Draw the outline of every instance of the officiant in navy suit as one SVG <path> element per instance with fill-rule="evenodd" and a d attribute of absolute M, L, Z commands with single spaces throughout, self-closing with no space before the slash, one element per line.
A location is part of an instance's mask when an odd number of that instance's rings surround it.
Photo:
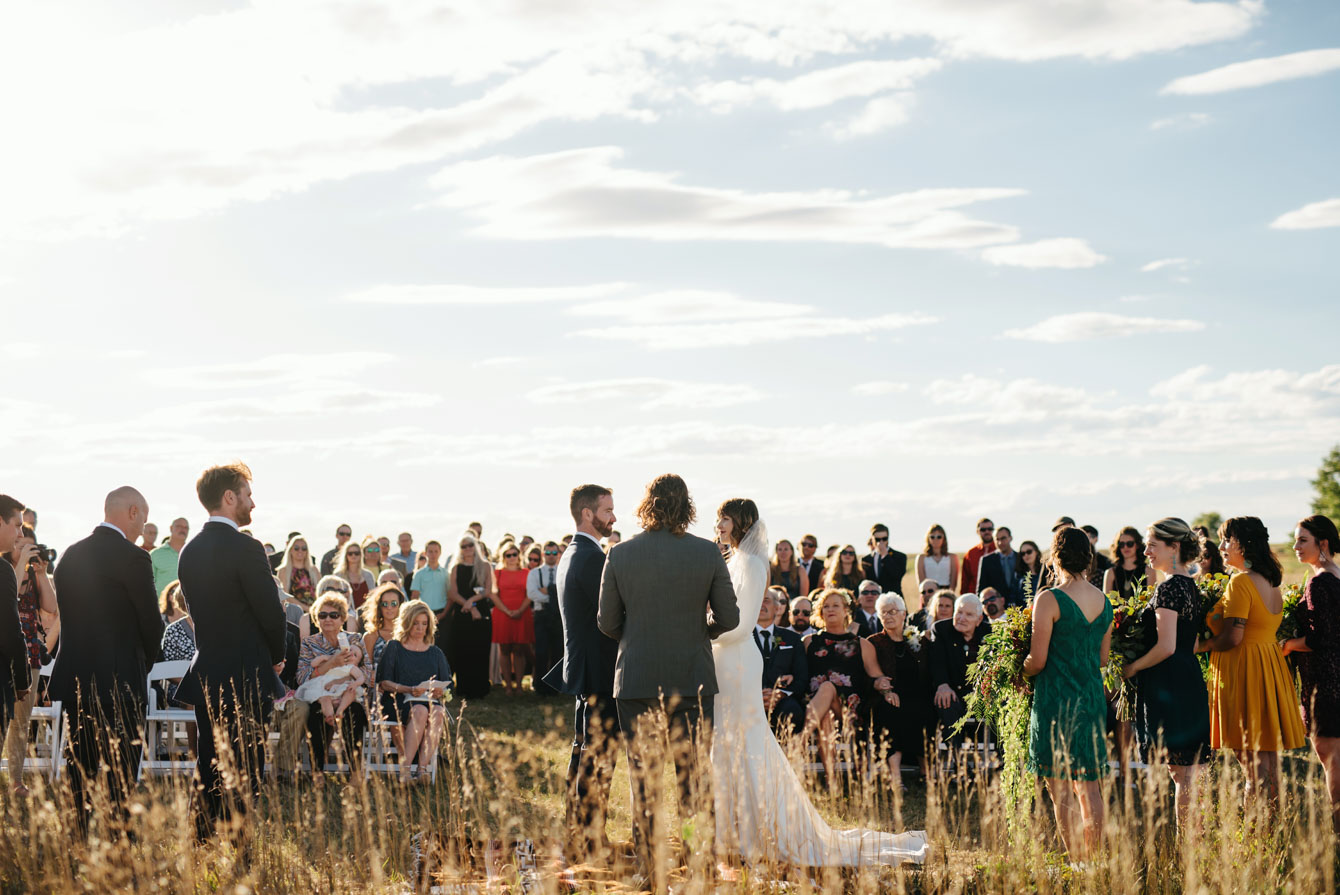
<path fill-rule="evenodd" d="M 764 657 L 762 678 L 763 698 L 773 729 L 779 733 L 788 725 L 795 734 L 803 729 L 805 718 L 805 708 L 796 694 L 808 692 L 809 682 L 808 667 L 804 642 L 800 635 L 791 630 L 776 626 L 776 619 L 786 604 L 785 592 L 770 587 L 765 593 L 752 638 Z"/>
<path fill-rule="evenodd" d="M 584 862 L 596 852 L 610 850 L 604 831 L 610 790 L 618 744 L 618 709 L 613 695 L 618 642 L 602 634 L 597 625 L 598 600 L 606 556 L 599 539 L 610 536 L 616 521 L 610 489 L 589 483 L 575 488 L 570 495 L 570 512 L 576 524 L 576 534 L 559 562 L 556 575 L 557 605 L 561 620 L 564 646 L 563 659 L 544 676 L 544 683 L 561 693 L 575 697 L 574 738 L 567 775 L 568 790 L 566 803 L 567 855 L 573 861 Z"/>

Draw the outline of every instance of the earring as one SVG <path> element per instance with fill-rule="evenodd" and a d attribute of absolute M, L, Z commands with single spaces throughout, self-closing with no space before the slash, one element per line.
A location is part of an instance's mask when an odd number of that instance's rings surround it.
<path fill-rule="evenodd" d="M 1244 568 L 1247 570 L 1251 570 L 1252 566 L 1252 562 L 1248 559 L 1244 559 Z"/>

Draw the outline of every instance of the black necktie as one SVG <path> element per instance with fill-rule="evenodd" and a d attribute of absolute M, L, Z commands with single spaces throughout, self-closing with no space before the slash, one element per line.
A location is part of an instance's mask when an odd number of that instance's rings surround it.
<path fill-rule="evenodd" d="M 766 660 L 768 654 L 767 641 L 767 632 L 761 629 L 756 632 L 757 636 L 757 643 L 761 653 Z"/>

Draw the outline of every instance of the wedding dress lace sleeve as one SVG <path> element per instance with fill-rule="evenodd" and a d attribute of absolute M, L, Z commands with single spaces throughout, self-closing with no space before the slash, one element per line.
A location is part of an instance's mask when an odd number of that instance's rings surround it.
<path fill-rule="evenodd" d="M 766 525 L 760 520 L 751 527 L 727 564 L 740 613 L 740 624 L 734 629 L 719 636 L 716 642 L 726 645 L 752 637 L 768 581 L 768 537 Z"/>

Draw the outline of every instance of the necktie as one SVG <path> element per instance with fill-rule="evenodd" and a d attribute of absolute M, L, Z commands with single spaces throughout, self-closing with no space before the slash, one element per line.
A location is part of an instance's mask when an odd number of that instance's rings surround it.
<path fill-rule="evenodd" d="M 766 631 L 762 629 L 758 629 L 756 632 L 756 641 L 762 655 L 766 659 L 768 653 Z"/>

